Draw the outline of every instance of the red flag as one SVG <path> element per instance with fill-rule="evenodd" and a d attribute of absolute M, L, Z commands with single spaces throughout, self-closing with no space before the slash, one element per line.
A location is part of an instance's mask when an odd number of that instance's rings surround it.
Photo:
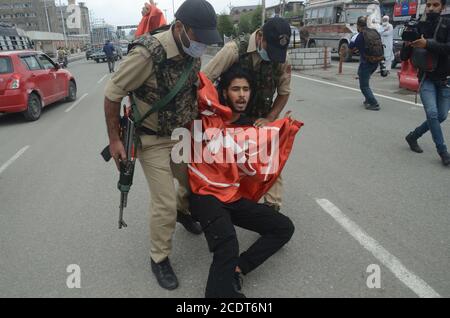
<path fill-rule="evenodd" d="M 139 25 L 135 35 L 137 37 L 150 32 L 154 30 L 167 24 L 166 20 L 161 10 L 154 5 L 149 4 L 145 4 L 148 10 L 147 14 L 143 17 Z"/>
<path fill-rule="evenodd" d="M 244 127 L 225 123 L 231 118 L 232 112 L 230 108 L 220 104 L 217 91 L 214 86 L 204 74 L 199 73 L 200 83 L 198 94 L 198 105 L 201 116 L 201 121 L 196 122 L 191 129 L 193 135 L 192 146 L 193 153 L 189 167 L 190 185 L 193 193 L 204 195 L 213 195 L 222 202 L 229 203 L 244 198 L 257 202 L 273 185 L 280 175 L 291 153 L 296 135 L 304 123 L 289 118 L 285 118 L 274 122 L 263 128 L 256 128 L 252 126 Z"/>

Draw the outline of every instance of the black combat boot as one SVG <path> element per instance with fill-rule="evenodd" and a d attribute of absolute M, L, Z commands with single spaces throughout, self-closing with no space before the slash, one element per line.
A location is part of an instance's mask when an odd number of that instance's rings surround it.
<path fill-rule="evenodd" d="M 176 276 L 171 266 L 169 259 L 168 258 L 163 261 L 159 263 L 155 263 L 152 259 L 151 264 L 152 271 L 156 277 L 159 284 L 162 288 L 169 290 L 175 290 L 178 286 L 178 281 Z"/>

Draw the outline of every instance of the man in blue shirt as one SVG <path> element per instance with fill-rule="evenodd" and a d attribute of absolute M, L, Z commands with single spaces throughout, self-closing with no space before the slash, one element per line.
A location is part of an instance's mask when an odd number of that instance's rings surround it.
<path fill-rule="evenodd" d="M 380 106 L 373 93 L 369 85 L 370 78 L 372 74 L 376 71 L 378 67 L 378 63 L 371 63 L 366 60 L 365 53 L 365 42 L 363 32 L 367 27 L 367 17 L 359 17 L 357 23 L 357 29 L 359 33 L 353 37 L 349 46 L 349 49 L 353 50 L 358 50 L 360 54 L 360 63 L 359 67 L 358 72 L 360 87 L 361 91 L 365 98 L 364 105 L 367 110 L 371 110 L 376 111 L 380 110 Z"/>
<path fill-rule="evenodd" d="M 114 56 L 115 49 L 114 45 L 108 40 L 107 40 L 103 48 L 103 52 L 105 53 L 107 60 L 110 74 L 114 72 L 115 64 L 115 54 Z"/>

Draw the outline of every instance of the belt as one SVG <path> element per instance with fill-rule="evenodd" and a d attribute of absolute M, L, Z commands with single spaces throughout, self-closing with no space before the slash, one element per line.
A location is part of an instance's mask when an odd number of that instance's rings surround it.
<path fill-rule="evenodd" d="M 153 130 L 142 126 L 142 127 L 137 128 L 136 131 L 138 134 L 149 135 L 158 135 L 156 134 L 158 133 Z"/>

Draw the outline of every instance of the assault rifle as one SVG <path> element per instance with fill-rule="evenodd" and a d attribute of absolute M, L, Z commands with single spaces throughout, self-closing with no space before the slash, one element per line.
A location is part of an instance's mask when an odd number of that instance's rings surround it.
<path fill-rule="evenodd" d="M 125 149 L 126 156 L 126 160 L 119 163 L 120 171 L 120 178 L 118 184 L 118 188 L 121 193 L 119 221 L 119 230 L 127 226 L 123 219 L 124 209 L 127 207 L 128 195 L 132 185 L 136 161 L 135 146 L 135 124 L 131 117 L 131 110 L 124 106 L 124 114 L 121 118 L 120 123 L 120 137 Z M 108 145 L 101 154 L 105 161 L 109 162 L 112 158 L 109 147 Z"/>

